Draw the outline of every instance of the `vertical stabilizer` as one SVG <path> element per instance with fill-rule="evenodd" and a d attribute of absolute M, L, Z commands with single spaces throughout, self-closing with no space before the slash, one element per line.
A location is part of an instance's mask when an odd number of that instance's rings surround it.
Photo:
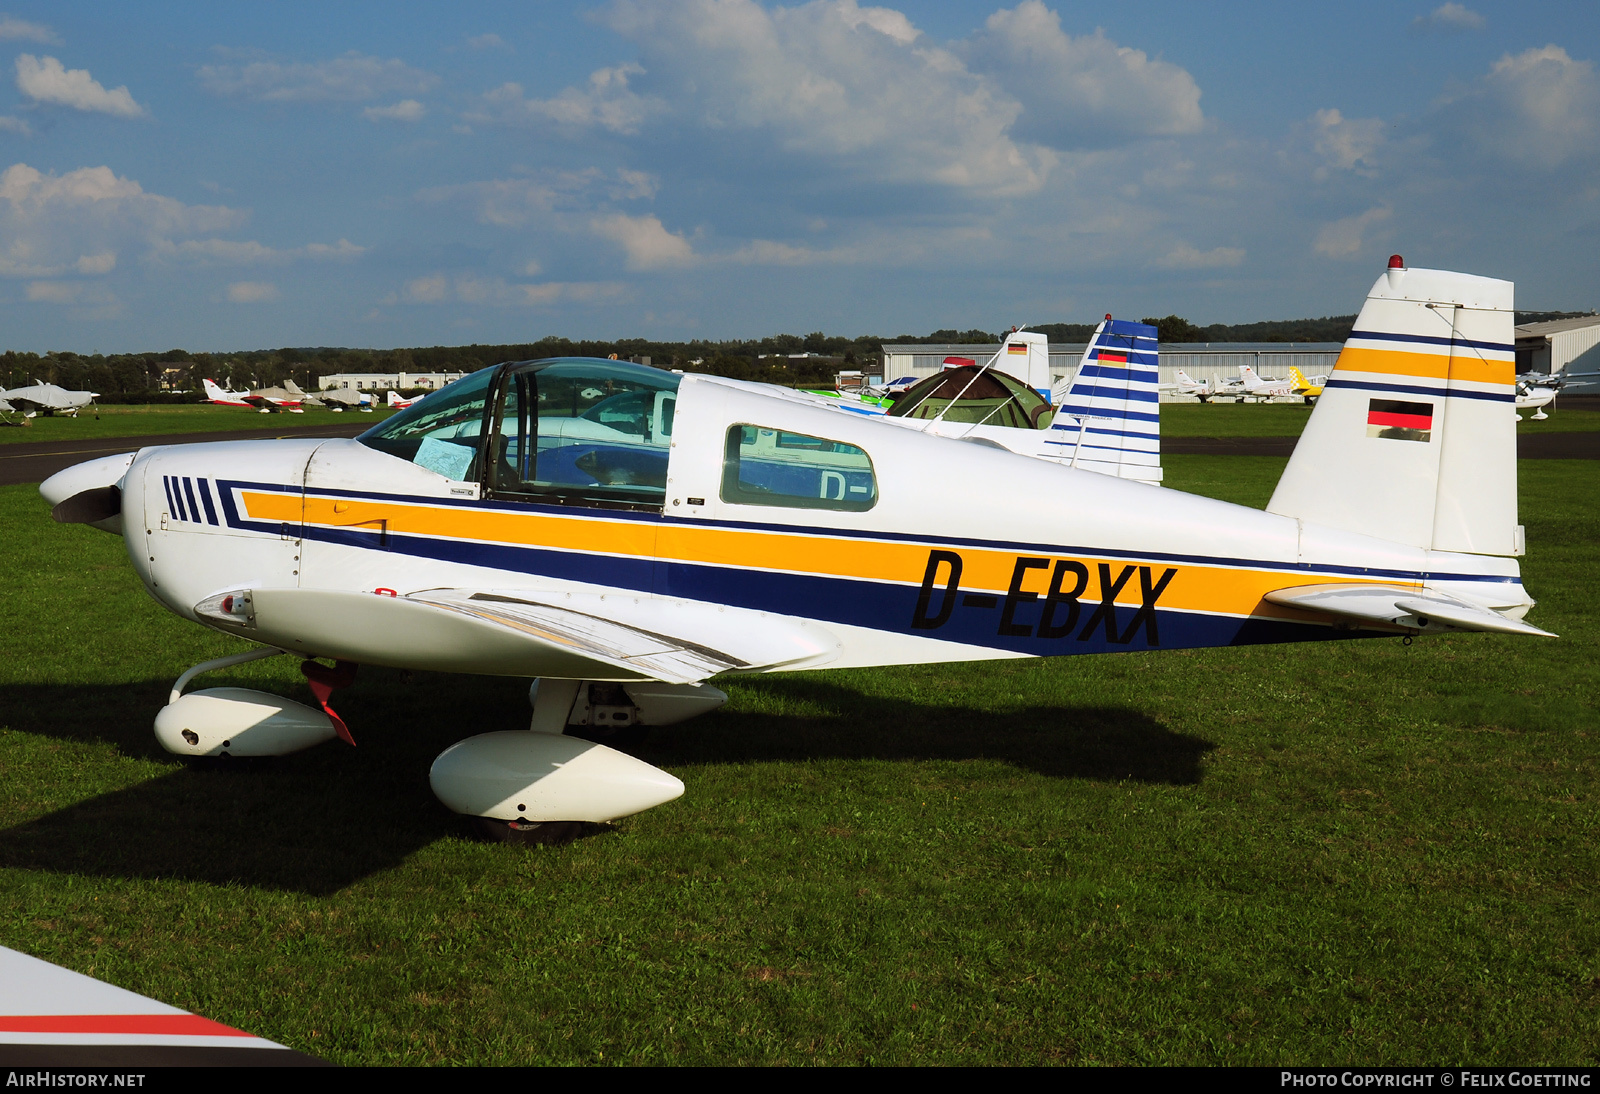
<path fill-rule="evenodd" d="M 1159 381 L 1157 328 L 1141 323 L 1108 319 L 1099 325 L 1052 423 L 1051 430 L 1065 433 L 1061 461 L 1077 467 L 1155 484 L 1161 482 L 1159 418 Z"/>
<path fill-rule="evenodd" d="M 1019 330 L 1006 335 L 998 357 L 992 366 L 1022 381 L 1048 399 L 1051 387 L 1047 335 L 1036 332 Z"/>
<path fill-rule="evenodd" d="M 1500 555 L 1520 554 L 1517 530 L 1513 286 L 1510 282 L 1452 272 L 1404 268 L 1397 255 L 1372 289 L 1268 506 L 1269 512 L 1430 549 Z"/>

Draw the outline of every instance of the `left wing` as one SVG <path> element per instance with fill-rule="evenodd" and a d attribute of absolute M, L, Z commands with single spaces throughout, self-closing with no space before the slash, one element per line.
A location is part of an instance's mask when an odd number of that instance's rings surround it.
<path fill-rule="evenodd" d="M 207 598 L 193 608 L 198 619 L 252 640 L 304 654 L 394 667 L 479 674 L 602 680 L 657 680 L 670 683 L 696 683 L 722 672 L 808 667 L 827 663 L 837 657 L 838 639 L 816 624 L 785 616 L 707 603 L 615 594 L 435 589 L 406 596 L 303 588 L 235 590 Z"/>

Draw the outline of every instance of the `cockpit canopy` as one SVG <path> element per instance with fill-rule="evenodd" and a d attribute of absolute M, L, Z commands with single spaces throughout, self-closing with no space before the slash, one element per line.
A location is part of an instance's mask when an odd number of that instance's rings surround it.
<path fill-rule="evenodd" d="M 947 422 L 980 424 L 1018 428 L 1047 428 L 1052 420 L 1052 409 L 1048 401 L 1021 381 L 1001 371 L 966 365 L 948 369 L 920 381 L 895 397 L 887 415 L 921 419 L 941 417 Z"/>
<path fill-rule="evenodd" d="M 610 360 L 562 358 L 497 365 L 474 373 L 421 400 L 358 437 L 362 443 L 459 481 L 483 481 L 492 493 L 555 503 L 662 505 L 680 375 L 651 367 Z"/>

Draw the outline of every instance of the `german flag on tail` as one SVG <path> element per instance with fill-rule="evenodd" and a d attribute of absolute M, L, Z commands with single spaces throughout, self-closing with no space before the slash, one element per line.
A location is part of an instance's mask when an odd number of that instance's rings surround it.
<path fill-rule="evenodd" d="M 1433 404 L 1394 400 L 1370 399 L 1367 420 L 1367 436 L 1377 438 L 1427 442 L 1431 439 Z"/>

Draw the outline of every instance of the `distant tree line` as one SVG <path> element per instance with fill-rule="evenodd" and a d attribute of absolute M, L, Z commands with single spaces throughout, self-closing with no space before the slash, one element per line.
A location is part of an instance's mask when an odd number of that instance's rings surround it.
<path fill-rule="evenodd" d="M 802 387 L 832 384 L 837 370 L 878 366 L 883 344 L 995 344 L 1005 332 L 943 329 L 924 335 L 842 337 L 816 332 L 803 336 L 784 334 L 749 340 L 666 342 L 645 339 L 575 340 L 550 336 L 531 343 L 381 350 L 319 347 L 204 353 L 173 349 L 162 352 L 81 355 L 70 352 L 35 353 L 10 351 L 0 354 L 0 379 L 8 389 L 39 381 L 101 392 L 103 402 L 193 401 L 204 377 L 230 388 L 277 386 L 291 379 L 307 390 L 316 390 L 318 376 L 337 373 L 468 372 L 504 361 L 563 356 L 646 358 L 659 367 Z M 1342 342 L 1349 335 L 1355 315 L 1200 327 L 1177 315 L 1141 320 L 1158 328 L 1161 342 Z M 1030 324 L 1054 342 L 1082 342 L 1090 338 L 1095 324 Z M 1591 314 L 1589 312 L 1516 312 L 1518 324 Z"/>

